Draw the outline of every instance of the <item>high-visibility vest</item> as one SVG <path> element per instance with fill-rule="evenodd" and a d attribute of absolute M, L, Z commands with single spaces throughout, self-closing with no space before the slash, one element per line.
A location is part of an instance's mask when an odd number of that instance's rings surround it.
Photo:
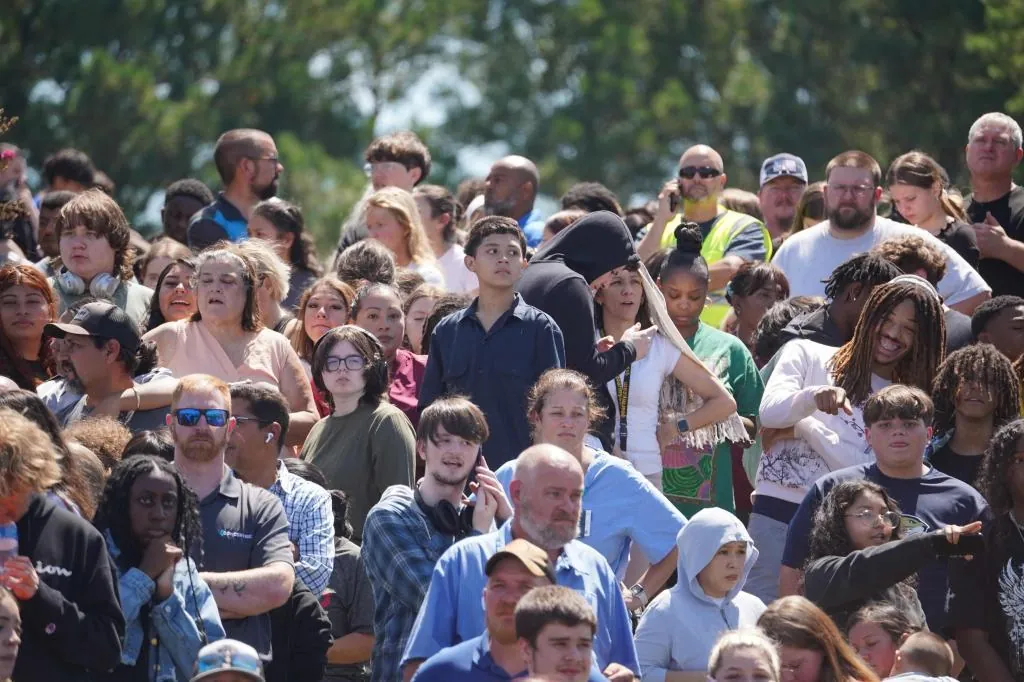
<path fill-rule="evenodd" d="M 764 225 L 755 218 L 746 214 L 723 208 L 707 236 L 703 240 L 701 254 L 710 266 L 723 258 L 730 243 L 743 230 L 754 223 L 760 227 L 765 247 L 765 261 L 770 260 L 772 253 L 772 244 L 770 235 Z M 701 315 L 701 320 L 706 324 L 718 329 L 731 308 L 725 297 L 724 289 L 708 293 L 710 301 L 705 307 Z M 682 219 L 681 214 L 677 214 L 666 225 L 661 241 L 661 248 L 675 248 L 674 232 Z"/>

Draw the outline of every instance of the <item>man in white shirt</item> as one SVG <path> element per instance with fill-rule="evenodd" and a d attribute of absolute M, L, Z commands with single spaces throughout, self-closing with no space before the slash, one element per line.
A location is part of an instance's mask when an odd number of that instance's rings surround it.
<path fill-rule="evenodd" d="M 861 151 L 847 151 L 832 159 L 826 169 L 825 199 L 829 220 L 797 233 L 783 243 L 772 262 L 787 274 L 792 296 L 823 296 L 824 282 L 836 267 L 852 256 L 868 251 L 883 240 L 908 234 L 920 236 L 942 250 L 947 260 L 947 273 L 937 286 L 947 305 L 968 315 L 981 303 L 990 297 L 991 289 L 974 269 L 955 251 L 919 228 L 894 222 L 876 215 L 877 203 L 881 196 L 881 168 L 872 157 Z"/>

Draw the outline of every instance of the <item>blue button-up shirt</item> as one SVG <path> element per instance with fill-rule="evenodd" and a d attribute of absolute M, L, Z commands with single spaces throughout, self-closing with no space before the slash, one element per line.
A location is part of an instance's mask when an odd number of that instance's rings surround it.
<path fill-rule="evenodd" d="M 487 560 L 512 540 L 511 519 L 500 529 L 489 534 L 468 538 L 454 545 L 441 556 L 434 568 L 428 590 L 412 630 L 402 662 L 427 659 L 445 648 L 481 635 L 486 628 L 483 600 L 483 590 L 487 581 L 484 571 Z M 621 594 L 619 584 L 607 561 L 594 549 L 578 541 L 572 541 L 565 546 L 555 565 L 557 584 L 574 589 L 581 593 L 595 611 L 598 628 L 594 643 L 594 651 L 599 668 L 603 670 L 611 663 L 623 665 L 639 675 L 640 670 L 633 642 L 630 618 Z"/>
<path fill-rule="evenodd" d="M 626 461 L 603 452 L 598 452 L 585 473 L 579 540 L 600 552 L 608 561 L 620 581 L 624 578 L 629 559 L 630 547 L 635 542 L 653 564 L 663 560 L 676 546 L 676 538 L 686 521 L 682 513 L 642 475 Z M 505 464 L 494 473 L 511 500 L 509 488 L 515 473 L 516 461 Z"/>
<path fill-rule="evenodd" d="M 327 587 L 333 569 L 334 551 L 334 516 L 330 494 L 320 486 L 289 472 L 282 461 L 278 462 L 277 480 L 268 488 L 281 502 L 289 522 L 288 539 L 298 547 L 299 558 L 295 565 L 296 574 L 315 596 L 319 597 Z"/>
<path fill-rule="evenodd" d="M 526 411 L 527 392 L 545 370 L 566 365 L 562 333 L 552 318 L 538 309 L 525 303 L 517 292 L 512 306 L 486 331 L 477 317 L 479 298 L 467 308 L 445 317 L 436 327 L 431 337 L 429 355 L 420 389 L 419 404 L 421 410 L 441 396 L 449 394 L 465 395 L 481 408 L 487 418 L 490 436 L 483 446 L 483 455 L 492 469 L 515 458 L 532 443 Z"/>
<path fill-rule="evenodd" d="M 425 662 L 413 677 L 413 682 L 448 682 L 452 680 L 463 682 L 502 682 L 527 677 L 526 668 L 513 676 L 496 663 L 490 653 L 489 638 L 487 633 L 443 650 Z M 596 666 L 592 666 L 588 682 L 607 682 Z"/>
<path fill-rule="evenodd" d="M 543 237 L 543 230 L 546 220 L 535 207 L 518 219 L 518 223 L 526 238 L 528 246 L 536 248 L 540 243 Z"/>

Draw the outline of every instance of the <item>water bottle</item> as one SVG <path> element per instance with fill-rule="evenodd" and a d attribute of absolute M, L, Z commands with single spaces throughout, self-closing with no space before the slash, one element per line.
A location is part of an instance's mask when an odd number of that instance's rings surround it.
<path fill-rule="evenodd" d="M 5 561 L 18 555 L 18 535 L 17 528 L 15 523 L 0 524 L 0 572 L 2 572 Z"/>

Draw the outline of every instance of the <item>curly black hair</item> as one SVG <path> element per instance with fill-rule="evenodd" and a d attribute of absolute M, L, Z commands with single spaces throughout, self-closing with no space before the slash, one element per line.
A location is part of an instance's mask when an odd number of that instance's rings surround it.
<path fill-rule="evenodd" d="M 865 480 L 843 482 L 833 488 L 821 503 L 814 515 L 814 520 L 809 542 L 808 563 L 826 556 L 845 556 L 858 549 L 852 546 L 846 527 L 846 513 L 860 495 L 867 493 L 875 493 L 881 497 L 889 511 L 900 513 L 898 505 L 889 495 L 884 488 L 875 483 Z M 895 540 L 900 538 L 900 529 L 898 525 L 893 530 L 891 539 Z"/>
<path fill-rule="evenodd" d="M 1010 467 L 1015 466 L 1018 442 L 1024 437 L 1024 419 L 1018 419 L 1004 425 L 996 431 L 984 456 L 976 485 L 989 504 L 994 517 L 1000 519 L 1014 509 L 1013 493 L 1009 483 L 1011 479 Z M 1006 537 L 996 532 L 996 542 L 1005 541 Z M 1002 524 L 1005 530 L 1008 524 Z"/>
<path fill-rule="evenodd" d="M 122 571 L 138 566 L 142 557 L 142 548 L 132 533 L 129 508 L 131 488 L 138 478 L 155 470 L 171 476 L 176 482 L 178 502 L 172 540 L 183 551 L 185 558 L 191 557 L 197 565 L 201 560 L 202 527 L 199 512 L 199 502 L 197 496 L 188 486 L 173 464 L 159 457 L 150 455 L 138 455 L 122 461 L 115 467 L 109 476 L 93 522 L 95 527 L 102 533 L 108 530 L 120 553 L 117 563 Z"/>
<path fill-rule="evenodd" d="M 932 397 L 935 407 L 933 426 L 938 437 L 954 429 L 955 423 L 957 393 L 967 382 L 977 382 L 990 391 L 995 402 L 994 423 L 997 427 L 1017 417 L 1020 409 L 1020 387 L 1018 379 L 1010 360 L 990 344 L 975 344 L 958 350 L 948 355 L 938 369 L 932 388 Z"/>
<path fill-rule="evenodd" d="M 838 266 L 824 282 L 825 286 L 825 295 L 828 300 L 836 300 L 849 285 L 857 282 L 869 288 L 886 283 L 903 273 L 900 269 L 877 253 L 867 252 L 852 257 Z"/>

